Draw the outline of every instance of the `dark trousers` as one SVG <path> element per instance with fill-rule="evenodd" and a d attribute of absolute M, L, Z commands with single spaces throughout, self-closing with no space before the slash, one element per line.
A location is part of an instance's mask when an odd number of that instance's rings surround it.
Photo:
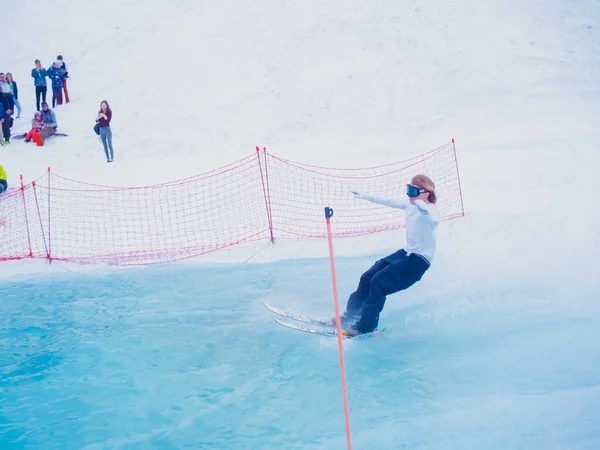
<path fill-rule="evenodd" d="M 11 128 L 6 118 L 5 120 L 2 124 L 2 129 L 5 142 L 6 141 L 10 141 L 11 133 Z"/>
<path fill-rule="evenodd" d="M 36 105 L 37 111 L 40 111 L 40 96 L 42 97 L 42 101 L 45 102 L 46 100 L 47 86 L 36 86 Z"/>
<path fill-rule="evenodd" d="M 346 315 L 351 316 L 359 316 L 360 318 L 356 324 L 356 328 L 362 333 L 368 333 L 373 331 L 377 328 L 380 314 L 384 306 L 387 296 L 406 289 L 419 281 L 430 266 L 428 260 L 417 254 L 408 255 L 403 249 L 378 261 L 361 276 L 357 290 L 351 294 L 347 302 Z"/>
<path fill-rule="evenodd" d="M 52 105 L 53 109 L 56 105 L 62 105 L 62 87 L 58 88 L 53 88 L 53 92 Z"/>
<path fill-rule="evenodd" d="M 5 191 L 7 188 L 7 184 L 6 180 L 0 179 L 0 193 Z"/>

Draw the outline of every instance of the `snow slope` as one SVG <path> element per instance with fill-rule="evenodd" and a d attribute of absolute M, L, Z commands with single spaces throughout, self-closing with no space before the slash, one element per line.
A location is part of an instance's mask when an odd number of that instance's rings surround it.
<path fill-rule="evenodd" d="M 16 123 L 12 132 L 26 131 L 36 102 L 29 72 L 38 57 L 47 68 L 59 52 L 70 66 L 69 90 L 73 102 L 56 108 L 60 128 L 71 137 L 51 140 L 41 149 L 15 140 L 0 156 L 14 187 L 21 172 L 27 181 L 41 176 L 49 165 L 55 173 L 77 179 L 119 185 L 151 184 L 197 174 L 253 153 L 255 145 L 265 146 L 275 155 L 313 164 L 347 167 L 369 166 L 407 158 L 456 138 L 467 217 L 440 227 L 440 258 L 491 261 L 517 254 L 532 265 L 547 263 L 542 249 L 559 247 L 581 264 L 599 248 L 597 242 L 589 242 L 585 232 L 594 229 L 600 219 L 589 203 L 598 191 L 596 180 L 600 159 L 596 147 L 600 117 L 600 3 L 588 1 L 406 1 L 312 1 L 290 4 L 273 1 L 200 2 L 193 0 L 75 2 L 55 0 L 52 9 L 40 1 L 24 0 L 12 6 L 9 21 L 13 30 L 31 30 L 29 11 L 44 8 L 44 18 L 33 32 L 0 49 L 1 70 L 12 72 L 19 83 L 24 118 Z M 99 104 L 105 98 L 113 108 L 115 163 L 107 166 L 100 142 L 91 130 Z M 338 242 L 341 256 L 395 249 L 401 243 L 402 232 Z M 324 256 L 327 248 L 320 242 L 298 247 L 265 246 L 262 258 Z M 232 250 L 202 259 L 246 260 L 257 252 L 255 246 L 241 255 Z M 587 222 L 575 223 L 580 214 Z"/>
<path fill-rule="evenodd" d="M 20 173 L 29 181 L 43 175 L 49 165 L 55 173 L 71 178 L 114 185 L 152 184 L 201 173 L 253 153 L 256 145 L 266 146 L 272 154 L 311 164 L 344 167 L 365 167 L 408 158 L 456 138 L 466 217 L 441 224 L 437 259 L 425 281 L 411 289 L 411 295 L 385 305 L 390 318 L 414 302 L 426 302 L 423 320 L 430 324 L 439 318 L 460 317 L 465 333 L 496 328 L 521 344 L 521 334 L 510 334 L 507 316 L 525 321 L 532 315 L 597 317 L 600 309 L 598 271 L 600 213 L 596 205 L 600 164 L 600 3 L 596 0 L 448 0 L 408 1 L 308 0 L 299 3 L 270 0 L 160 0 L 51 1 L 19 0 L 2 12 L 6 45 L 0 46 L 0 70 L 12 72 L 19 85 L 24 118 L 16 122 L 12 132 L 26 131 L 36 103 L 29 73 L 37 57 L 48 67 L 59 52 L 70 66 L 69 90 L 73 102 L 56 108 L 60 128 L 71 137 L 50 139 L 43 149 L 17 141 L 0 150 L 0 158 L 15 188 Z M 327 256 L 326 241 L 265 243 L 219 251 L 185 263 L 266 261 Z M 403 245 L 403 232 L 399 231 L 334 242 L 337 258 L 368 254 L 376 258 Z M 100 102 L 105 99 L 112 105 L 115 163 L 106 164 L 102 148 L 91 128 Z M 0 263 L 0 277 L 68 270 L 90 273 L 98 268 L 33 261 Z M 394 435 L 400 427 L 395 422 L 379 423 L 358 435 L 359 442 L 373 442 L 373 436 Z M 560 391 L 571 400 L 567 414 L 576 417 L 584 404 L 581 392 L 593 398 L 597 385 L 578 392 Z M 324 289 L 298 277 L 280 290 L 321 295 Z M 576 337 L 560 335 L 563 328 L 553 328 L 564 347 L 580 345 Z M 507 410 L 518 403 L 489 398 Z M 461 434 L 470 421 L 462 421 L 452 431 Z M 498 356 L 490 343 L 489 369 Z M 535 413 L 557 397 L 542 398 Z M 312 313 L 306 305 L 296 304 L 298 313 Z M 561 428 L 555 417 L 545 427 Z M 354 286 L 344 285 L 339 288 L 344 296 Z M 580 370 L 558 364 L 556 370 Z M 592 374 L 594 358 L 586 362 Z M 366 355 L 376 362 L 376 351 Z"/>

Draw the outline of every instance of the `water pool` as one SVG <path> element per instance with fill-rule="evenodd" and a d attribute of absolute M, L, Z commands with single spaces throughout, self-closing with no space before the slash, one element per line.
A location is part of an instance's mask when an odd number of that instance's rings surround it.
<path fill-rule="evenodd" d="M 88 274 L 66 273 L 0 284 L 0 448 L 88 449 L 187 448 L 234 449 L 342 449 L 346 446 L 337 341 L 285 329 L 272 320 L 260 299 L 308 315 L 329 317 L 333 310 L 327 258 L 258 265 L 203 267 L 172 265 Z M 483 283 L 443 290 L 433 282 L 415 288 L 405 305 L 398 295 L 390 298 L 380 321 L 385 330 L 378 338 L 344 343 L 353 449 L 600 449 L 600 318 L 584 307 L 570 308 L 536 285 L 492 287 Z M 354 288 L 358 276 L 373 258 L 350 258 L 337 260 L 341 300 Z"/>

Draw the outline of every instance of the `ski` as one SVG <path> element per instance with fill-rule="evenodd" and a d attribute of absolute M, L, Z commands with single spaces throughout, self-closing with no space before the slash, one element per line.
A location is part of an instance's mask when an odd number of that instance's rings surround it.
<path fill-rule="evenodd" d="M 338 337 L 336 326 L 333 321 L 320 320 L 294 314 L 273 306 L 263 300 L 262 303 L 270 312 L 289 319 L 309 325 L 324 327 L 327 329 L 320 329 L 284 321 L 272 316 L 273 320 L 284 327 L 312 334 L 330 337 Z M 352 337 L 352 339 L 361 339 L 379 335 L 384 329 L 381 330 Z M 342 331 L 342 338 L 347 339 L 351 338 Z"/>
<path fill-rule="evenodd" d="M 337 337 L 337 331 L 321 330 L 287 322 L 279 320 L 278 318 L 272 316 L 273 320 L 274 320 L 279 324 L 285 327 L 296 330 L 312 334 L 324 336 L 329 337 Z M 342 332 L 342 336 L 344 339 L 348 338 Z"/>
<path fill-rule="evenodd" d="M 267 303 L 263 299 L 262 303 L 271 312 L 276 314 L 296 321 L 319 326 L 323 326 L 332 328 L 336 328 L 335 323 L 332 321 L 320 320 L 298 315 L 293 314 L 284 310 L 277 308 Z"/>
<path fill-rule="evenodd" d="M 301 325 L 283 321 L 273 316 L 271 316 L 275 322 L 279 324 L 284 327 L 303 332 L 327 337 L 338 337 L 337 331 L 333 330 L 326 329 L 324 330 Z M 381 330 L 370 333 L 360 334 L 354 337 L 348 336 L 342 331 L 342 339 L 346 339 L 359 340 L 367 339 L 373 337 L 379 337 L 386 328 L 382 328 Z"/>

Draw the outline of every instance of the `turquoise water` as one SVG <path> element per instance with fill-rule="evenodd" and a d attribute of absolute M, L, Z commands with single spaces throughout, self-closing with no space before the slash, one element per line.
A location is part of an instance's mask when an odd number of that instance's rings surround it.
<path fill-rule="evenodd" d="M 189 448 L 232 449 L 346 449 L 337 342 L 279 327 L 259 300 L 312 316 L 329 317 L 333 310 L 328 259 L 318 259 L 232 267 L 190 267 L 170 265 L 86 275 L 67 273 L 0 284 L 0 448 L 87 449 Z M 344 343 L 353 449 L 600 449 L 600 320 L 580 297 L 577 307 L 561 301 L 561 293 L 536 286 L 491 286 L 483 281 L 444 287 L 434 274 L 409 294 L 390 297 L 380 323 L 386 330 L 377 338 Z M 372 263 L 373 258 L 338 259 L 337 265 L 342 301 L 353 288 L 360 273 Z"/>

